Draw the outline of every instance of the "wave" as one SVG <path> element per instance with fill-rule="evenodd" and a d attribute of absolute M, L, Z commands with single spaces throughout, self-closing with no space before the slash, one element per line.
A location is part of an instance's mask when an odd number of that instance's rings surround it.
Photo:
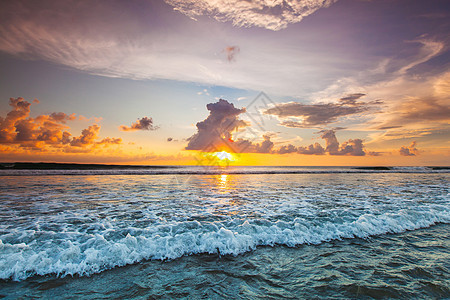
<path fill-rule="evenodd" d="M 62 233 L 28 230 L 21 235 L 27 235 L 30 242 L 10 243 L 0 240 L 0 279 L 20 281 L 32 276 L 53 274 L 63 277 L 69 275 L 89 276 L 109 269 L 150 259 L 159 260 L 175 259 L 186 255 L 201 254 L 237 255 L 254 249 L 259 246 L 272 246 L 281 245 L 292 247 L 304 244 L 315 244 L 347 238 L 362 238 L 389 233 L 396 233 L 423 228 L 439 223 L 450 223 L 450 208 L 437 205 L 427 211 L 416 211 L 400 210 L 395 213 L 386 213 L 379 215 L 365 214 L 352 221 L 319 222 L 300 218 L 289 221 L 272 221 L 264 219 L 248 220 L 235 220 L 224 223 L 189 221 L 161 224 L 144 228 L 129 227 L 125 229 L 110 229 L 98 223 L 99 230 L 90 234 L 75 231 Z M 39 240 L 35 238 L 46 234 L 51 237 Z"/>
<path fill-rule="evenodd" d="M 140 167 L 138 168 L 108 168 L 104 169 L 98 168 L 93 169 L 85 168 L 78 169 L 74 168 L 60 169 L 0 169 L 0 176 L 37 176 L 60 175 L 203 175 L 240 174 L 253 174 L 257 175 L 272 174 L 307 174 L 360 173 L 450 173 L 450 168 L 446 167 L 236 167 L 232 166 L 228 167 L 202 166 L 179 166 L 157 167 Z"/>

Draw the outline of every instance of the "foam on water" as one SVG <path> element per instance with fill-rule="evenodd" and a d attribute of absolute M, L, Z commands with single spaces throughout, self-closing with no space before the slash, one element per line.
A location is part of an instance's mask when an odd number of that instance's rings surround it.
<path fill-rule="evenodd" d="M 234 166 L 226 167 L 222 167 L 212 166 L 208 167 L 202 166 L 173 166 L 171 167 L 132 168 L 114 169 L 21 169 L 0 169 L 0 176 L 37 176 L 60 175 L 165 175 L 169 174 L 176 175 L 190 174 L 205 175 L 238 174 L 307 174 L 362 173 L 450 173 L 450 168 L 428 167 L 334 167 L 263 167 L 259 166 L 247 167 Z"/>
<path fill-rule="evenodd" d="M 232 221 L 227 224 L 191 221 L 156 226 L 144 229 L 128 228 L 119 232 L 113 229 L 100 230 L 90 234 L 75 232 L 63 234 L 52 232 L 42 232 L 30 231 L 21 233 L 21 238 L 34 241 L 27 243 L 3 243 L 0 239 L 0 278 L 20 280 L 36 274 L 43 275 L 55 273 L 59 275 L 89 275 L 114 267 L 138 262 L 144 259 L 173 259 L 186 255 L 201 253 L 238 254 L 266 245 L 284 245 L 292 247 L 305 243 L 315 244 L 336 239 L 360 237 L 365 238 L 374 235 L 389 233 L 396 233 L 426 227 L 438 223 L 450 223 L 449 208 L 441 207 L 425 212 L 410 212 L 404 211 L 376 216 L 371 214 L 366 214 L 351 222 L 338 223 L 328 222 L 319 225 L 297 218 L 291 222 L 260 220 Z M 48 235 L 48 240 L 38 242 L 35 237 L 41 235 Z M 101 224 L 97 224 L 99 228 L 105 228 Z"/>
<path fill-rule="evenodd" d="M 406 178 L 399 176 L 362 178 L 354 175 L 334 175 L 332 184 L 320 174 L 312 178 L 305 175 L 283 175 L 273 176 L 239 175 L 225 179 L 219 176 L 199 176 L 181 186 L 172 186 L 173 177 L 135 177 L 86 176 L 82 178 L 68 177 L 49 183 L 48 178 L 40 177 L 22 181 L 4 178 L 5 190 L 1 200 L 0 247 L 0 279 L 22 280 L 35 275 L 56 274 L 60 276 L 75 275 L 90 275 L 108 269 L 138 262 L 147 259 L 175 259 L 185 255 L 205 253 L 224 255 L 236 255 L 263 246 L 283 245 L 293 247 L 303 244 L 315 244 L 343 238 L 367 238 L 371 236 L 428 227 L 437 223 L 450 223 L 450 203 L 448 195 L 447 175 L 439 175 L 426 179 L 416 174 Z M 23 191 L 23 186 L 28 186 L 28 192 Z"/>

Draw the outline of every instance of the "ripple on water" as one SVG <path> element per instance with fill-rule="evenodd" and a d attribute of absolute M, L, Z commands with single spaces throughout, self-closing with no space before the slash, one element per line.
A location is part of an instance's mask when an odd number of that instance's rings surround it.
<path fill-rule="evenodd" d="M 448 293 L 449 247 L 448 224 L 450 220 L 448 174 L 384 174 L 380 176 L 372 174 L 297 174 L 293 175 L 201 175 L 192 176 L 179 187 L 170 175 L 150 176 L 69 176 L 64 179 L 44 176 L 25 178 L 4 178 L 0 182 L 0 189 L 8 192 L 0 194 L 0 269 L 3 278 L 14 278 L 23 282 L 2 281 L 1 291 L 23 296 L 22 289 L 32 296 L 53 292 L 65 297 L 64 290 L 73 290 L 92 297 L 117 294 L 125 297 L 145 295 L 149 297 L 197 295 L 216 297 L 239 295 L 247 297 L 296 297 L 312 295 L 334 297 L 343 296 L 392 297 L 397 294 L 439 297 Z M 69 275 L 58 280 L 55 275 Z"/>

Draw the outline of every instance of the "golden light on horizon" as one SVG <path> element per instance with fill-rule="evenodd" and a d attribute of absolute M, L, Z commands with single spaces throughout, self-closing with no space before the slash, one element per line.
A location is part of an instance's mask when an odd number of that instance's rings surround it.
<path fill-rule="evenodd" d="M 225 151 L 220 151 L 222 152 L 213 152 L 215 153 L 211 154 L 221 161 L 233 161 L 235 160 L 232 154 Z"/>

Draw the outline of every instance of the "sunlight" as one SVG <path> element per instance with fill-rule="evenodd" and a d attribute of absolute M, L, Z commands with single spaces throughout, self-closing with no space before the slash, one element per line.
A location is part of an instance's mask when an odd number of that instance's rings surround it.
<path fill-rule="evenodd" d="M 227 183 L 227 179 L 228 175 L 226 174 L 222 174 L 220 177 L 220 182 L 223 186 L 224 185 Z"/>
<path fill-rule="evenodd" d="M 215 156 L 217 158 L 222 161 L 234 161 L 234 158 L 232 154 L 225 151 L 220 151 L 222 152 L 216 152 L 211 155 Z"/>
<path fill-rule="evenodd" d="M 230 186 L 230 178 L 228 174 L 223 174 L 215 176 L 215 183 L 219 193 L 227 193 L 233 188 L 231 187 Z M 229 205 L 229 199 L 223 199 L 224 201 L 220 203 Z"/>

